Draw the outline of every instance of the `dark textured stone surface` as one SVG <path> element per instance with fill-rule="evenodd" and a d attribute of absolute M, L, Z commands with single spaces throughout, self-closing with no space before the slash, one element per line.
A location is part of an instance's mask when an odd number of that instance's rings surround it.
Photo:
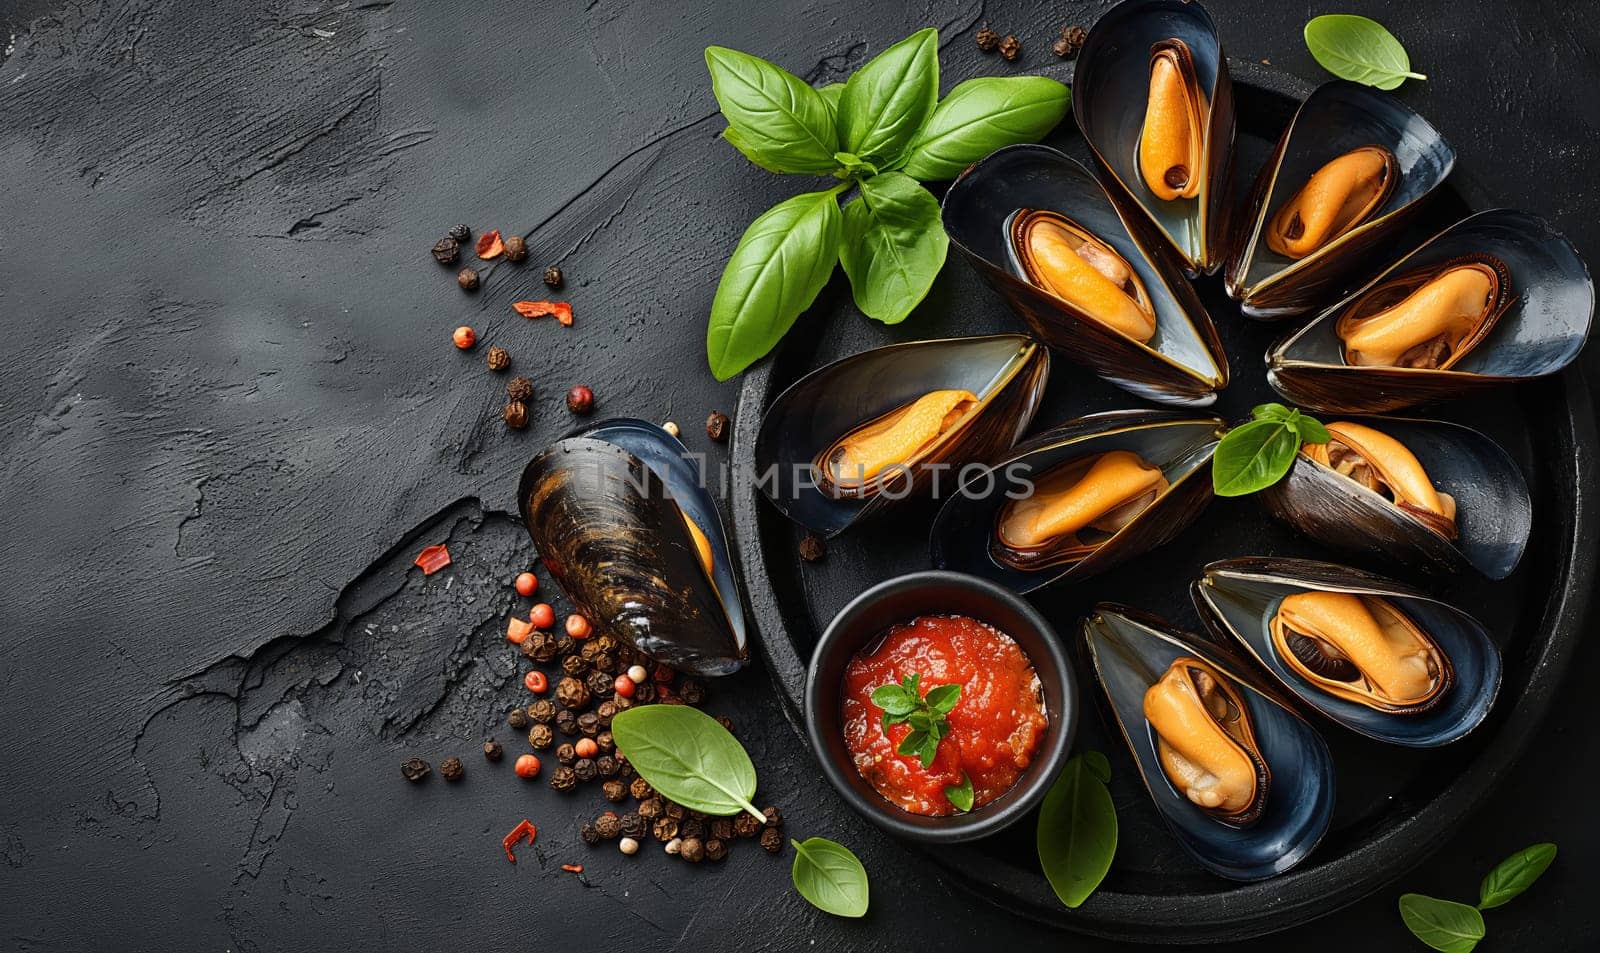
<path fill-rule="evenodd" d="M 697 423 L 736 394 L 704 370 L 703 324 L 720 267 L 747 221 L 804 184 L 756 171 L 721 142 L 700 52 L 710 42 L 758 51 L 815 80 L 834 80 L 887 43 L 929 23 L 944 29 L 944 82 L 1016 69 L 1066 75 L 1047 45 L 1062 24 L 1094 18 L 1101 3 L 993 2 L 738 4 L 562 3 L 18 2 L 0 10 L 0 312 L 8 332 L 0 401 L 5 480 L 0 483 L 0 706 L 6 801 L 0 822 L 0 945 L 7 949 L 503 947 L 532 938 L 567 948 L 789 949 L 805 943 L 871 949 L 1006 943 L 1110 948 L 1028 926 L 918 867 L 920 858 L 871 831 L 824 787 L 758 668 L 713 686 L 711 710 L 733 717 L 792 833 L 829 835 L 855 847 L 874 874 L 874 912 L 858 923 L 818 915 L 789 890 L 787 862 L 741 843 L 719 867 L 583 847 L 576 825 L 603 805 L 597 790 L 567 799 L 485 763 L 457 785 L 404 783 L 399 760 L 468 755 L 491 734 L 518 749 L 503 713 L 526 696 L 501 635 L 511 577 L 531 555 L 509 512 L 515 476 L 528 454 L 572 424 L 561 397 L 573 383 L 593 386 L 600 412 L 679 420 L 690 446 L 721 458 Z M 1342 9 L 1380 16 L 1432 78 L 1401 92 L 1457 145 L 1463 172 L 1561 227 L 1591 260 L 1600 260 L 1592 166 L 1600 28 L 1562 4 L 1350 3 Z M 1583 889 L 1600 856 L 1589 804 L 1600 760 L 1583 683 L 1576 677 L 1513 781 L 1404 887 L 1469 900 L 1487 866 L 1528 841 L 1558 839 L 1563 855 L 1535 891 L 1487 917 L 1496 949 L 1576 950 L 1600 928 Z M 1230 54 L 1321 77 L 1299 40 L 1305 6 L 1213 0 Z M 1325 922 L 1244 949 L 1410 948 L 1393 906 L 1397 886 Z M 427 249 L 456 220 L 528 236 L 529 261 L 486 265 L 483 291 L 466 297 Z M 500 421 L 503 382 L 448 340 L 462 322 L 508 350 L 538 387 L 529 430 L 508 434 Z M 547 297 L 541 269 L 560 263 L 577 326 L 515 317 L 510 300 Z M 971 35 L 985 19 L 1025 42 L 1017 67 L 977 53 Z M 449 540 L 456 565 L 425 580 L 409 563 L 419 547 Z M 510 867 L 497 839 L 526 815 L 541 831 Z M 1577 673 L 1600 666 L 1592 640 L 1574 661 Z"/>

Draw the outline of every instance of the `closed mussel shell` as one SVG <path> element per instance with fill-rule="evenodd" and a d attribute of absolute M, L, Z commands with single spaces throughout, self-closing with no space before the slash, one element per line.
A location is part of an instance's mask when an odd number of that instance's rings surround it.
<path fill-rule="evenodd" d="M 988 459 L 1010 448 L 1031 423 L 1049 378 L 1049 350 L 1021 334 L 1002 335 L 909 342 L 868 350 L 810 372 L 779 395 L 763 417 L 755 449 L 756 481 L 773 505 L 801 526 L 830 537 L 888 505 L 922 491 L 942 471 L 948 483 L 963 465 Z M 845 436 L 935 391 L 967 391 L 976 397 L 976 404 L 915 459 L 884 471 L 880 490 L 864 497 L 831 492 L 817 465 L 818 457 Z"/>
<path fill-rule="evenodd" d="M 1570 242 L 1541 219 L 1520 211 L 1498 209 L 1477 213 L 1445 229 L 1299 331 L 1287 337 L 1267 354 L 1269 381 L 1276 390 L 1294 402 L 1320 411 L 1339 413 L 1381 413 L 1468 394 L 1495 386 L 1556 373 L 1572 362 L 1587 340 L 1594 309 L 1594 288 L 1587 267 Z M 1488 262 L 1508 279 L 1502 302 L 1485 334 L 1446 367 L 1396 367 L 1350 364 L 1340 330 L 1345 318 L 1367 313 L 1403 294 L 1388 289 L 1404 289 L 1455 265 Z"/>
<path fill-rule="evenodd" d="M 1336 80 L 1319 87 L 1303 102 L 1253 186 L 1225 272 L 1227 289 L 1247 315 L 1267 320 L 1301 314 L 1337 301 L 1373 270 L 1373 263 L 1388 260 L 1383 251 L 1415 213 L 1420 203 L 1446 178 L 1454 165 L 1455 153 L 1433 126 L 1395 98 L 1369 87 Z M 1389 161 L 1380 173 L 1383 188 L 1347 228 L 1330 230 L 1324 243 L 1295 259 L 1274 249 L 1268 236 L 1288 204 L 1300 201 L 1303 188 L 1330 164 L 1353 154 L 1381 156 Z"/>
<path fill-rule="evenodd" d="M 1143 220 L 1133 227 L 1089 169 L 1056 150 L 1036 144 L 1004 147 L 972 166 L 950 186 L 943 204 L 943 222 L 948 235 L 988 283 L 1027 324 L 1032 334 L 1066 357 L 1136 395 L 1162 403 L 1199 406 L 1211 404 L 1228 380 L 1228 363 L 1213 324 L 1174 256 Z M 1125 264 L 1150 309 L 1150 335 L 1138 341 L 1030 280 L 1015 244 L 1014 226 L 1037 217 L 1064 219 L 1094 238 Z"/>
<path fill-rule="evenodd" d="M 524 468 L 518 492 L 520 512 L 539 557 L 579 611 L 601 632 L 608 632 L 673 667 L 709 676 L 737 671 L 749 657 L 740 590 L 725 530 L 695 462 L 680 443 L 661 428 L 640 420 L 614 419 L 587 426 L 538 453 Z"/>
<path fill-rule="evenodd" d="M 1409 568 L 1435 572 L 1455 572 L 1470 566 L 1492 579 L 1503 579 L 1515 569 L 1525 550 L 1533 519 L 1529 490 L 1518 466 L 1496 442 L 1471 428 L 1449 422 L 1391 417 L 1368 417 L 1348 421 L 1398 441 L 1413 457 L 1439 496 L 1453 501 L 1454 539 L 1434 528 L 1426 517 L 1396 505 L 1389 496 L 1349 478 L 1308 456 L 1314 445 L 1305 445 L 1284 478 L 1261 493 L 1271 513 L 1298 531 L 1335 549 L 1380 557 Z M 1329 421 L 1329 427 L 1337 429 L 1341 421 Z"/>
<path fill-rule="evenodd" d="M 1286 705 L 1250 679 L 1236 656 L 1202 638 L 1176 629 L 1159 617 L 1104 602 L 1094 608 L 1081 624 L 1088 652 L 1112 713 L 1161 816 L 1181 845 L 1202 865 L 1225 878 L 1242 881 L 1260 880 L 1288 871 L 1312 852 L 1330 825 L 1335 797 L 1334 769 L 1327 746 L 1318 733 Z M 1146 716 L 1146 694 L 1181 660 L 1197 660 L 1224 682 L 1228 695 L 1240 701 L 1254 750 L 1263 766 L 1257 793 L 1261 800 L 1247 825 L 1221 820 L 1178 789 L 1161 764 L 1157 733 Z"/>
<path fill-rule="evenodd" d="M 1456 741 L 1480 724 L 1495 702 L 1501 678 L 1501 657 L 1487 628 L 1466 613 L 1410 587 L 1355 569 L 1319 561 L 1271 557 L 1245 557 L 1211 563 L 1191 588 L 1194 604 L 1207 628 L 1220 638 L 1236 640 L 1285 688 L 1330 719 L 1354 731 L 1380 741 L 1412 747 L 1435 747 Z M 1378 599 L 1401 613 L 1429 639 L 1443 658 L 1440 695 L 1410 711 L 1383 710 L 1325 689 L 1312 680 L 1272 637 L 1272 622 L 1286 598 L 1305 593 L 1335 593 Z"/>
<path fill-rule="evenodd" d="M 934 567 L 978 575 L 1023 594 L 1057 582 L 1086 579 L 1169 541 L 1196 519 L 1213 497 L 1208 465 L 1224 427 L 1221 419 L 1149 409 L 1105 412 L 1079 418 L 1040 434 L 984 468 L 963 475 L 960 486 L 940 508 L 929 537 Z M 998 543 L 999 527 L 1011 504 L 1029 498 L 1049 481 L 1051 475 L 1115 452 L 1134 453 L 1145 467 L 1159 469 L 1161 487 L 1149 491 L 1155 497 L 1122 526 L 1093 534 L 1097 541 L 1092 551 L 1068 561 L 1046 558 L 1025 564 L 1006 557 Z"/>
<path fill-rule="evenodd" d="M 1225 57 L 1214 22 L 1202 5 L 1186 0 L 1125 0 L 1103 14 L 1090 31 L 1075 64 L 1074 81 L 1074 114 L 1115 201 L 1147 218 L 1192 274 L 1215 272 L 1225 259 L 1228 172 L 1234 136 L 1234 101 Z M 1200 141 L 1192 144 L 1196 162 L 1179 167 L 1181 177 L 1195 180 L 1175 196 L 1172 186 L 1157 177 L 1154 189 L 1141 161 L 1150 144 L 1145 140 L 1157 110 L 1178 104 L 1160 104 L 1161 88 L 1151 80 L 1158 64 L 1170 74 L 1167 85 L 1183 89 L 1168 94 L 1193 96 Z M 1179 134 L 1187 139 L 1193 131 L 1186 128 Z"/>

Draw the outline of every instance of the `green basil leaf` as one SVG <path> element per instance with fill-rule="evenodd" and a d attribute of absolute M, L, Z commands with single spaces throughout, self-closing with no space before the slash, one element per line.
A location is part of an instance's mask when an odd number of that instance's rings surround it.
<path fill-rule="evenodd" d="M 936 107 L 939 81 L 937 29 L 927 28 L 911 35 L 870 60 L 848 79 L 838 104 L 837 117 L 839 147 L 883 168 L 901 156 Z"/>
<path fill-rule="evenodd" d="M 784 175 L 790 170 L 785 167 L 786 147 L 775 146 L 768 142 L 753 142 L 740 133 L 737 127 L 731 125 L 722 132 L 722 137 L 754 164 L 767 171 Z"/>
<path fill-rule="evenodd" d="M 1398 903 L 1401 916 L 1407 927 L 1421 942 L 1441 953 L 1469 953 L 1485 935 L 1485 925 L 1480 912 L 1471 906 L 1412 893 L 1401 895 Z"/>
<path fill-rule="evenodd" d="M 967 773 L 963 772 L 960 785 L 944 787 L 944 793 L 948 801 L 959 810 L 966 812 L 972 810 L 975 794 L 971 778 Z"/>
<path fill-rule="evenodd" d="M 787 332 L 801 312 L 810 306 L 831 275 L 838 253 L 842 220 L 833 191 L 800 194 L 779 204 L 755 220 L 745 232 L 723 272 L 713 303 L 707 333 L 707 353 L 711 370 L 718 380 L 727 380 L 767 354 Z"/>
<path fill-rule="evenodd" d="M 917 707 L 919 701 L 902 686 L 895 684 L 887 684 L 875 688 L 871 695 L 871 702 L 889 715 L 907 715 Z"/>
<path fill-rule="evenodd" d="M 869 903 L 869 881 L 864 867 L 850 850 L 826 838 L 812 837 L 803 842 L 790 840 L 796 852 L 791 872 L 794 886 L 803 898 L 824 912 L 844 917 L 861 917 L 866 913 Z"/>
<path fill-rule="evenodd" d="M 1557 856 L 1557 846 L 1552 843 L 1540 843 L 1520 850 L 1497 865 L 1483 880 L 1480 887 L 1479 910 L 1501 906 L 1523 892 L 1543 874 Z"/>
<path fill-rule="evenodd" d="M 1257 420 L 1286 420 L 1295 412 L 1281 403 L 1266 403 L 1255 407 L 1252 411 L 1253 418 Z"/>
<path fill-rule="evenodd" d="M 1090 896 L 1105 877 L 1116 851 L 1118 830 L 1116 810 L 1109 791 L 1084 754 L 1070 759 L 1046 797 L 1041 808 L 1036 837 L 1037 852 L 1043 871 L 1057 896 L 1068 908 L 1076 908 Z"/>
<path fill-rule="evenodd" d="M 1098 750 L 1084 750 L 1080 755 L 1083 760 L 1084 764 L 1091 774 L 1104 784 L 1109 784 L 1111 777 L 1111 769 L 1109 760 L 1106 755 Z"/>
<path fill-rule="evenodd" d="M 927 730 L 914 727 L 901 741 L 896 749 L 896 753 L 902 756 L 919 756 L 923 746 L 930 737 Z"/>
<path fill-rule="evenodd" d="M 878 174 L 878 169 L 872 164 L 848 152 L 836 152 L 834 157 L 843 173 L 836 171 L 835 175 L 844 178 L 867 178 Z"/>
<path fill-rule="evenodd" d="M 1364 16 L 1344 14 L 1330 14 L 1312 18 L 1304 27 L 1304 38 L 1309 50 L 1320 65 L 1340 78 L 1387 90 L 1394 90 L 1407 79 L 1425 80 L 1425 76 L 1412 71 L 1407 50 L 1382 24 Z"/>
<path fill-rule="evenodd" d="M 629 709 L 614 716 L 611 729 L 618 749 L 624 753 L 639 775 L 664 796 L 691 809 L 718 816 L 728 816 L 744 811 L 764 817 L 751 803 L 757 784 L 754 766 L 741 744 L 716 719 L 688 705 L 649 705 Z"/>
<path fill-rule="evenodd" d="M 961 82 L 938 104 L 929 120 L 910 145 L 902 171 L 921 181 L 941 181 L 955 178 L 971 164 L 1003 146 L 1039 140 L 1062 120 L 1070 108 L 1071 94 L 1067 86 L 1048 77 L 1028 76 L 1020 77 L 984 77 Z"/>
<path fill-rule="evenodd" d="M 851 283 L 854 302 L 865 315 L 888 324 L 900 323 L 927 294 L 946 259 L 949 241 L 941 222 L 938 201 L 916 181 L 902 172 L 888 172 L 862 181 L 860 198 L 844 207 L 840 260 Z"/>
<path fill-rule="evenodd" d="M 723 47 L 708 46 L 704 55 L 721 112 L 737 132 L 733 143 L 748 156 L 761 155 L 757 164 L 774 172 L 824 174 L 835 168 L 833 153 L 839 148 L 832 115 L 821 94 L 795 75 L 759 57 Z"/>
<path fill-rule="evenodd" d="M 1218 444 L 1212 462 L 1214 491 L 1219 497 L 1239 496 L 1255 492 L 1273 484 L 1287 473 L 1299 448 L 1300 438 L 1293 429 L 1276 420 L 1259 420 L 1244 424 L 1228 432 Z"/>
<path fill-rule="evenodd" d="M 933 710 L 942 714 L 948 714 L 959 701 L 962 687 L 959 683 L 954 683 L 932 687 L 922 699 Z"/>
<path fill-rule="evenodd" d="M 1331 439 L 1331 435 L 1325 426 L 1319 421 L 1306 415 L 1297 415 L 1293 421 L 1293 426 L 1303 443 L 1314 444 L 1328 443 Z"/>
<path fill-rule="evenodd" d="M 914 729 L 924 732 L 933 732 L 935 719 L 934 715 L 924 707 L 920 706 L 908 716 L 908 722 Z"/>
<path fill-rule="evenodd" d="M 834 82 L 817 89 L 828 108 L 831 121 L 836 122 L 838 104 L 845 87 L 844 83 Z"/>
<path fill-rule="evenodd" d="M 920 673 L 913 673 L 902 678 L 902 685 L 909 691 L 913 693 L 920 693 Z"/>
<path fill-rule="evenodd" d="M 937 757 L 940 738 L 935 735 L 930 734 L 924 741 L 918 754 L 922 767 L 926 770 L 930 768 Z"/>

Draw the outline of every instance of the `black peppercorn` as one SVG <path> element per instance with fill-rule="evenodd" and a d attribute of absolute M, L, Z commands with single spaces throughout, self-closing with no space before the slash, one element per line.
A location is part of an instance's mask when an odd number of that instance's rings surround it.
<path fill-rule="evenodd" d="M 593 658 L 592 664 L 597 672 L 608 675 L 615 675 L 618 670 L 618 660 L 616 656 L 610 653 L 600 652 Z"/>
<path fill-rule="evenodd" d="M 580 782 L 588 783 L 600 775 L 594 760 L 589 758 L 579 758 L 572 766 L 575 774 Z"/>
<path fill-rule="evenodd" d="M 595 737 L 598 746 L 602 751 L 611 752 L 615 750 L 615 744 L 614 737 L 610 731 L 601 730 Z"/>
<path fill-rule="evenodd" d="M 782 826 L 783 820 L 781 813 L 775 806 L 771 806 L 764 809 L 763 813 L 766 819 L 764 827 L 772 828 L 778 828 Z"/>
<path fill-rule="evenodd" d="M 733 830 L 736 836 L 743 838 L 755 837 L 763 828 L 763 824 L 751 815 L 747 813 L 741 813 L 732 819 Z"/>
<path fill-rule="evenodd" d="M 708 828 L 710 838 L 714 840 L 727 841 L 733 839 L 733 823 L 730 818 L 721 817 L 710 820 Z"/>
<path fill-rule="evenodd" d="M 635 686 L 634 694 L 631 700 L 631 704 L 640 705 L 647 705 L 656 701 L 657 693 L 655 685 L 651 682 L 647 681 Z"/>
<path fill-rule="evenodd" d="M 550 785 L 556 792 L 567 793 L 573 791 L 577 786 L 578 780 L 572 768 L 565 766 L 561 766 L 552 774 Z"/>
<path fill-rule="evenodd" d="M 529 705 L 526 710 L 527 716 L 534 721 L 540 724 L 549 724 L 557 718 L 557 709 L 554 703 L 548 699 L 539 699 Z"/>
<path fill-rule="evenodd" d="M 460 781 L 464 774 L 464 766 L 458 757 L 451 756 L 441 762 L 440 767 L 441 776 L 448 782 Z"/>
<path fill-rule="evenodd" d="M 671 800 L 667 800 L 664 805 L 664 815 L 680 821 L 687 817 L 687 809 L 682 805 Z"/>
<path fill-rule="evenodd" d="M 595 759 L 597 770 L 600 776 L 606 778 L 614 777 L 620 769 L 620 765 L 613 756 L 603 754 Z"/>
<path fill-rule="evenodd" d="M 594 396 L 592 390 L 588 386 L 578 385 L 570 389 L 566 398 L 567 406 L 570 412 L 579 415 L 586 415 L 593 410 Z"/>
<path fill-rule="evenodd" d="M 732 720 L 726 716 L 720 715 L 716 717 L 716 721 L 726 730 L 731 734 L 734 733 L 734 724 Z"/>
<path fill-rule="evenodd" d="M 636 773 L 634 767 L 623 759 L 621 753 L 617 751 L 616 756 L 619 766 L 618 777 L 627 780 L 633 779 Z"/>
<path fill-rule="evenodd" d="M 413 783 L 419 782 L 425 779 L 431 771 L 431 766 L 422 759 L 414 757 L 402 762 L 401 768 L 402 773 L 406 780 Z"/>
<path fill-rule="evenodd" d="M 615 813 L 607 811 L 595 819 L 594 826 L 601 839 L 610 840 L 619 837 L 622 832 L 621 821 Z"/>
<path fill-rule="evenodd" d="M 495 740 L 488 740 L 483 743 L 483 752 L 487 760 L 494 762 L 499 762 L 503 756 L 503 747 L 501 743 Z"/>
<path fill-rule="evenodd" d="M 692 678 L 686 677 L 680 681 L 678 692 L 684 702 L 689 705 L 697 706 L 704 702 L 706 689 L 704 683 Z"/>
<path fill-rule="evenodd" d="M 559 266 L 552 265 L 546 268 L 543 275 L 543 280 L 546 285 L 553 289 L 558 289 L 562 287 L 563 283 L 563 276 L 562 271 Z"/>
<path fill-rule="evenodd" d="M 503 413 L 504 420 L 507 426 L 512 429 L 522 429 L 527 426 L 529 415 L 527 405 L 521 401 L 511 401 L 506 406 Z"/>
<path fill-rule="evenodd" d="M 488 351 L 486 360 L 488 368 L 494 372 L 500 372 L 505 370 L 510 366 L 511 360 L 510 354 L 505 348 L 498 346 L 491 346 Z"/>
<path fill-rule="evenodd" d="M 608 700 L 596 706 L 595 713 L 599 725 L 602 730 L 609 728 L 617 710 L 614 700 Z"/>
<path fill-rule="evenodd" d="M 704 859 L 705 853 L 703 840 L 697 837 L 684 836 L 680 848 L 680 856 L 683 860 L 693 863 L 699 863 Z"/>
<path fill-rule="evenodd" d="M 520 730 L 526 727 L 528 722 L 528 714 L 521 708 L 515 708 L 507 715 L 507 723 L 513 729 Z"/>
<path fill-rule="evenodd" d="M 1009 62 L 1014 62 L 1020 54 L 1021 50 L 1021 44 L 1014 35 L 1008 35 L 999 43 L 999 52 L 1004 59 Z"/>
<path fill-rule="evenodd" d="M 602 653 L 616 654 L 622 648 L 615 636 L 608 633 L 604 633 L 590 640 L 588 644 L 595 645 L 595 652 Z"/>
<path fill-rule="evenodd" d="M 590 669 L 588 661 L 580 655 L 570 655 L 562 658 L 561 667 L 565 675 L 576 677 L 581 676 Z"/>
<path fill-rule="evenodd" d="M 513 262 L 520 262 L 526 259 L 528 252 L 526 242 L 522 236 L 513 235 L 503 239 L 504 253 L 507 260 Z"/>
<path fill-rule="evenodd" d="M 986 24 L 976 33 L 976 44 L 981 51 L 986 53 L 995 51 L 998 47 L 1000 42 L 1000 35 Z"/>
<path fill-rule="evenodd" d="M 648 797 L 639 801 L 638 813 L 648 821 L 662 816 L 664 809 L 664 805 L 660 798 L 654 797 Z M 638 781 L 643 779 L 634 779 Z"/>
<path fill-rule="evenodd" d="M 569 636 L 563 633 L 556 636 L 555 647 L 557 656 L 564 656 L 576 651 L 576 641 Z"/>
<path fill-rule="evenodd" d="M 821 536 L 810 532 L 801 541 L 799 549 L 800 557 L 807 562 L 817 562 L 826 556 L 826 545 Z"/>
<path fill-rule="evenodd" d="M 523 642 L 521 648 L 524 654 L 531 659 L 542 662 L 550 662 L 555 656 L 556 648 L 555 639 L 549 632 L 535 631 Z"/>
<path fill-rule="evenodd" d="M 589 673 L 585 680 L 585 684 L 593 698 L 605 698 L 612 694 L 614 687 L 614 681 L 612 677 L 601 671 L 596 670 Z"/>
<path fill-rule="evenodd" d="M 460 270 L 457 277 L 458 285 L 462 290 L 470 292 L 478 289 L 480 281 L 478 272 L 472 268 L 468 267 Z"/>
<path fill-rule="evenodd" d="M 587 712 L 578 716 L 578 725 L 580 733 L 587 737 L 597 737 L 599 730 L 599 721 L 598 716 L 591 712 Z"/>
<path fill-rule="evenodd" d="M 532 381 L 526 377 L 519 376 L 508 382 L 506 392 L 509 401 L 518 402 L 524 402 L 531 399 L 534 393 L 534 386 Z"/>
<path fill-rule="evenodd" d="M 556 715 L 554 723 L 556 727 L 562 734 L 570 736 L 578 734 L 577 716 L 575 712 L 563 709 Z"/>
<path fill-rule="evenodd" d="M 592 846 L 598 843 L 601 839 L 595 825 L 585 822 L 580 827 L 580 839 L 586 844 Z"/>
<path fill-rule="evenodd" d="M 590 662 L 599 654 L 603 651 L 596 639 L 585 640 L 579 647 L 578 654 L 585 662 Z"/>
<path fill-rule="evenodd" d="M 705 859 L 714 862 L 720 862 L 728 856 L 728 847 L 726 841 L 712 837 L 704 842 Z"/>
<path fill-rule="evenodd" d="M 463 244 L 470 240 L 471 236 L 471 230 L 466 224 L 458 224 L 451 227 L 448 233 L 449 237 L 459 244 Z"/>
<path fill-rule="evenodd" d="M 785 841 L 782 831 L 776 828 L 767 828 L 762 831 L 760 838 L 760 846 L 770 854 L 777 854 L 782 852 Z"/>
<path fill-rule="evenodd" d="M 1053 46 L 1053 50 L 1058 57 L 1067 58 L 1074 58 L 1080 53 L 1087 37 L 1087 32 L 1081 25 L 1071 25 L 1063 29 L 1062 35 Z"/>
<path fill-rule="evenodd" d="M 432 255 L 439 264 L 446 266 L 454 265 L 459 260 L 459 243 L 452 238 L 446 237 L 437 241 L 431 250 Z"/>
<path fill-rule="evenodd" d="M 633 707 L 633 700 L 622 696 L 615 696 L 611 701 L 617 712 L 625 711 Z"/>
<path fill-rule="evenodd" d="M 651 828 L 652 837 L 663 843 L 670 841 L 677 836 L 678 828 L 678 821 L 669 817 L 662 816 L 655 819 Z"/>
<path fill-rule="evenodd" d="M 713 410 L 706 420 L 706 432 L 709 439 L 716 442 L 721 442 L 726 440 L 730 418 L 724 412 Z"/>
<path fill-rule="evenodd" d="M 602 792 L 608 801 L 615 803 L 621 803 L 627 796 L 627 786 L 622 780 L 612 779 L 603 783 Z M 638 817 L 634 813 L 626 816 Z"/>
<path fill-rule="evenodd" d="M 558 682 L 555 693 L 557 702 L 570 709 L 586 708 L 590 701 L 590 692 L 587 686 L 580 680 L 570 677 L 564 677 Z"/>
<path fill-rule="evenodd" d="M 528 732 L 527 740 L 531 747 L 537 750 L 546 750 L 554 743 L 554 733 L 548 724 L 535 724 Z"/>
<path fill-rule="evenodd" d="M 692 817 L 687 817 L 680 822 L 679 835 L 685 838 L 705 839 L 706 831 L 706 826 L 703 820 Z"/>
<path fill-rule="evenodd" d="M 638 838 L 647 835 L 648 826 L 643 818 L 636 813 L 630 812 L 623 814 L 620 819 L 621 835 Z"/>
<path fill-rule="evenodd" d="M 555 755 L 559 763 L 563 765 L 572 765 L 577 759 L 574 745 L 570 743 L 563 743 L 556 748 Z"/>
<path fill-rule="evenodd" d="M 637 778 L 630 785 L 630 794 L 636 799 L 642 801 L 654 797 L 654 790 L 650 784 L 643 778 Z"/>

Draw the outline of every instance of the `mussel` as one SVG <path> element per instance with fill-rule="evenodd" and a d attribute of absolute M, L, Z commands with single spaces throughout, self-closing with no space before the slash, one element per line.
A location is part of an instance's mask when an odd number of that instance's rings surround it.
<path fill-rule="evenodd" d="M 1145 225 L 1134 228 L 1087 168 L 1055 150 L 1034 144 L 1002 148 L 969 168 L 951 185 L 943 203 L 943 220 L 947 233 L 989 283 L 1024 320 L 1035 337 L 1128 391 L 1159 402 L 1195 405 L 1210 404 L 1227 381 L 1227 360 L 1212 322 L 1168 248 L 1139 236 Z"/>
<path fill-rule="evenodd" d="M 749 656 L 741 596 L 727 536 L 693 456 L 662 428 L 643 421 L 619 418 L 583 427 L 535 455 L 523 471 L 518 492 L 520 513 L 541 561 L 575 605 L 601 632 L 608 632 L 672 667 L 707 675 L 723 675 L 739 669 Z"/>
<path fill-rule="evenodd" d="M 904 343 L 866 351 L 822 367 L 793 384 L 775 400 L 763 418 L 755 449 L 756 482 L 781 513 L 812 530 L 831 537 L 883 506 L 908 497 L 928 485 L 940 470 L 974 464 L 1009 449 L 1031 422 L 1049 377 L 1049 350 L 1023 336 L 1013 334 Z"/>
<path fill-rule="evenodd" d="M 1407 565 L 1431 571 L 1455 571 L 1470 564 L 1492 579 L 1505 578 L 1520 561 L 1531 525 L 1531 504 L 1527 486 L 1515 462 L 1492 440 L 1468 428 L 1448 422 L 1371 417 L 1360 421 L 1334 421 L 1327 426 L 1332 439 L 1326 444 L 1306 444 L 1285 478 L 1262 493 L 1275 516 L 1311 537 L 1339 549 L 1377 554 Z"/>
<path fill-rule="evenodd" d="M 1190 589 L 1197 610 L 1209 630 L 1220 638 L 1236 640 L 1290 691 L 1338 723 L 1377 740 L 1415 747 L 1432 747 L 1458 740 L 1482 721 L 1493 704 L 1502 674 L 1499 653 L 1487 630 L 1468 614 L 1418 591 L 1371 574 L 1330 563 L 1287 558 L 1248 557 L 1211 563 Z"/>
<path fill-rule="evenodd" d="M 929 540 L 934 566 L 983 576 L 1024 594 L 1060 580 L 1086 578 L 1169 541 L 1198 516 L 1212 496 L 1207 466 L 1224 427 L 1217 418 L 1187 416 L 1173 411 L 1135 410 L 1100 413 L 1078 418 L 1027 441 L 996 462 L 967 474 L 936 516 Z"/>
<path fill-rule="evenodd" d="M 1212 19 L 1200 4 L 1183 0 L 1127 0 L 1103 14 L 1091 30 L 1075 63 L 1074 108 L 1077 121 L 1114 200 L 1131 214 L 1148 221 L 1192 275 L 1217 271 L 1225 257 L 1227 188 L 1234 133 L 1234 104 L 1225 56 Z"/>
<path fill-rule="evenodd" d="M 1539 219 L 1510 209 L 1481 212 L 1449 227 L 1268 352 L 1269 380 L 1276 389 L 1299 404 L 1329 412 L 1382 412 L 1473 392 L 1491 386 L 1557 372 L 1571 362 L 1585 342 L 1592 318 L 1595 293 L 1586 267 L 1568 241 Z"/>
<path fill-rule="evenodd" d="M 1322 738 L 1286 704 L 1251 679 L 1240 660 L 1221 647 L 1177 629 L 1158 617 L 1104 602 L 1095 606 L 1081 624 L 1088 652 L 1110 708 L 1162 818 L 1184 848 L 1203 865 L 1221 876 L 1244 881 L 1260 880 L 1291 869 L 1314 849 L 1329 826 L 1335 797 L 1332 759 Z"/>
<path fill-rule="evenodd" d="M 1374 89 L 1340 80 L 1318 87 L 1301 106 L 1280 139 L 1275 152 L 1256 179 L 1226 271 L 1226 288 L 1248 316 L 1267 319 L 1303 313 L 1342 297 L 1369 268 L 1377 252 L 1398 234 L 1422 200 L 1446 178 L 1454 164 L 1454 152 L 1433 127 L 1397 100 Z"/>

